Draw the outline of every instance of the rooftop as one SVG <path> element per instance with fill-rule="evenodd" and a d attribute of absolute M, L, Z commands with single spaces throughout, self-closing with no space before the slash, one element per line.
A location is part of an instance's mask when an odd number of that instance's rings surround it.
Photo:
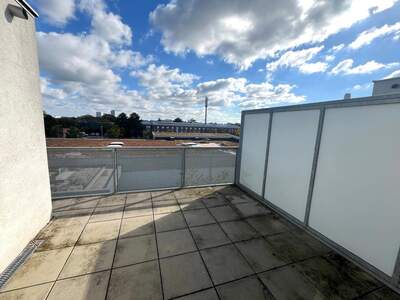
<path fill-rule="evenodd" d="M 289 223 L 234 186 L 214 187 L 122 194 L 98 197 L 74 198 L 53 201 L 53 220 L 38 234 L 37 239 L 43 241 L 35 252 L 17 271 L 0 292 L 0 299 L 72 299 L 190 299 L 396 299 L 400 296 L 293 224 Z"/>
<path fill-rule="evenodd" d="M 102 139 L 66 138 L 47 138 L 46 141 L 47 147 L 104 147 L 108 146 L 111 142 L 123 142 L 125 147 L 154 147 L 173 146 L 177 146 L 182 143 L 187 142 L 187 140 L 183 141 L 178 139 L 172 141 L 166 140 L 160 140 L 138 139 Z M 220 144 L 227 146 L 237 146 L 236 142 L 225 141 L 221 141 Z"/>

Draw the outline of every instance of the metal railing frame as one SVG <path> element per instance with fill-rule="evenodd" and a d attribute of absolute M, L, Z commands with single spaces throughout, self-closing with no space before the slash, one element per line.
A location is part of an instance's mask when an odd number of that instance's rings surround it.
<path fill-rule="evenodd" d="M 191 188 L 198 187 L 217 186 L 234 184 L 235 178 L 231 182 L 223 183 L 216 183 L 196 185 L 185 185 L 186 168 L 187 150 L 193 149 L 202 151 L 213 150 L 235 150 L 237 156 L 238 148 L 234 146 L 220 147 L 212 147 L 200 148 L 177 146 L 163 146 L 161 147 L 129 147 L 117 148 L 95 147 L 48 147 L 47 150 L 62 150 L 69 151 L 74 150 L 78 151 L 82 150 L 87 151 L 104 151 L 112 153 L 113 165 L 113 191 L 106 193 L 89 193 L 80 195 L 52 196 L 52 200 L 59 200 L 73 197 L 74 198 L 98 196 L 102 196 L 127 193 L 138 192 L 160 191 L 167 190 L 174 190 L 182 188 Z M 181 167 L 181 186 L 161 188 L 141 189 L 119 191 L 118 174 L 118 154 L 120 151 L 133 150 L 131 149 L 138 150 L 150 151 L 167 149 L 172 150 L 176 150 L 181 153 L 182 158 Z M 235 170 L 234 173 L 236 176 L 236 162 L 234 166 Z"/>
<path fill-rule="evenodd" d="M 322 133 L 326 109 L 333 108 L 358 107 L 362 106 L 377 105 L 396 104 L 400 103 L 400 94 L 394 95 L 388 95 L 348 99 L 350 100 L 339 100 L 287 106 L 242 111 L 241 118 L 241 134 L 237 154 L 235 185 L 248 194 L 276 212 L 292 223 L 303 229 L 311 235 L 320 241 L 336 251 L 366 271 L 381 282 L 389 286 L 400 293 L 400 248 L 399 248 L 393 276 L 389 276 L 383 272 L 315 230 L 309 226 L 309 218 L 311 210 L 311 203 L 317 166 Z M 318 123 L 317 136 L 314 151 L 307 201 L 305 217 L 303 221 L 297 219 L 272 203 L 265 197 L 265 183 L 268 170 L 268 161 L 273 114 L 278 112 L 301 111 L 305 110 L 319 110 L 320 114 Z M 265 159 L 262 195 L 259 195 L 240 183 L 241 154 L 243 141 L 243 135 L 245 123 L 245 116 L 248 114 L 259 114 L 268 112 L 270 116 L 268 132 L 268 138 Z"/>

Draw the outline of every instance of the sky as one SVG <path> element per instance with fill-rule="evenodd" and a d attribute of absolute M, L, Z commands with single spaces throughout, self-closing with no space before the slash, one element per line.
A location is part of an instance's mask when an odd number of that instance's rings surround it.
<path fill-rule="evenodd" d="M 40 13 L 36 25 L 44 111 L 55 116 L 74 116 L 114 111 L 127 113 L 136 112 L 146 120 L 177 118 L 203 120 L 205 96 L 209 99 L 208 121 L 217 123 L 239 122 L 241 110 L 342 99 L 345 93 L 351 93 L 353 97 L 369 96 L 372 92 L 372 80 L 400 76 L 400 1 L 393 0 L 193 0 L 30 0 L 31 5 Z"/>

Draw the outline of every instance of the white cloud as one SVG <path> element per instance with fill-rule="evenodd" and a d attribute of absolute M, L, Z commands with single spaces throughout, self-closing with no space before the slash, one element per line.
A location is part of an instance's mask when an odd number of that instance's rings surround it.
<path fill-rule="evenodd" d="M 390 25 L 386 24 L 383 26 L 378 28 L 374 27 L 362 32 L 351 44 L 350 42 L 349 48 L 353 49 L 357 49 L 370 44 L 376 39 L 380 37 L 386 36 L 391 34 L 395 34 L 395 36 L 400 34 L 400 22 Z"/>
<path fill-rule="evenodd" d="M 400 70 L 397 70 L 393 72 L 384 78 L 385 79 L 393 78 L 398 77 L 400 77 Z"/>
<path fill-rule="evenodd" d="M 45 19 L 50 23 L 54 25 L 61 26 L 65 25 L 68 21 L 74 17 L 75 10 L 76 8 L 75 4 L 75 0 L 64 0 L 60 1 L 48 0 L 37 0 L 36 4 L 37 4 L 39 10 L 41 15 L 44 15 Z"/>
<path fill-rule="evenodd" d="M 356 22 L 364 19 L 371 15 L 391 7 L 397 0 L 385 0 L 377 1 L 373 0 L 357 1 L 344 0 L 330 1 L 321 1 L 313 0 L 307 1 L 285 0 L 281 1 L 265 0 L 220 0 L 216 1 L 186 0 L 173 0 L 166 4 L 160 4 L 150 15 L 150 19 L 155 29 L 161 32 L 162 36 L 161 41 L 166 51 L 178 54 L 183 54 L 189 51 L 193 51 L 199 56 L 214 54 L 221 56 L 226 62 L 234 64 L 242 69 L 247 69 L 256 60 L 274 56 L 279 51 L 291 49 L 305 44 L 321 42 L 331 35 L 349 27 Z"/>
<path fill-rule="evenodd" d="M 355 85 L 350 89 L 353 91 L 358 91 L 367 90 L 371 88 L 372 86 L 372 84 L 370 83 L 366 83 L 364 84 L 359 84 Z"/>
<path fill-rule="evenodd" d="M 342 43 L 343 44 L 340 44 L 333 46 L 330 50 L 331 53 L 335 53 L 340 51 L 341 50 L 346 46 Z"/>
<path fill-rule="evenodd" d="M 343 74 L 344 75 L 367 74 L 372 73 L 379 70 L 384 69 L 390 68 L 394 67 L 398 65 L 398 63 L 394 63 L 386 64 L 379 63 L 373 60 L 369 61 L 364 64 L 362 64 L 357 66 L 353 66 L 354 62 L 352 59 L 347 59 L 338 63 L 330 72 L 330 74 L 335 75 Z"/>
<path fill-rule="evenodd" d="M 309 61 L 313 59 L 324 47 L 320 46 L 318 47 L 309 48 L 301 50 L 288 51 L 281 55 L 279 59 L 267 64 L 266 68 L 268 72 L 273 72 L 280 68 L 284 67 L 291 68 L 297 68 L 301 72 L 307 74 L 315 73 L 320 72 L 324 72 L 328 68 L 328 64 L 324 62 L 318 62 L 310 63 Z"/>

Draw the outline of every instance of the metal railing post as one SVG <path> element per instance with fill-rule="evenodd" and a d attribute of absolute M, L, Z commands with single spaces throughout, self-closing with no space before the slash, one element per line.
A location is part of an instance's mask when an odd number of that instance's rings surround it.
<path fill-rule="evenodd" d="M 118 175 L 117 158 L 117 149 L 114 148 L 113 151 L 114 163 L 113 163 L 114 181 L 114 194 L 118 192 Z"/>
<path fill-rule="evenodd" d="M 269 155 L 271 136 L 272 127 L 273 115 L 273 111 L 271 111 L 269 115 L 269 123 L 267 135 L 267 141 L 265 157 L 264 165 L 264 169 L 262 187 L 262 193 L 261 195 L 262 199 L 266 199 L 267 200 L 265 196 L 266 182 L 268 166 Z"/>
<path fill-rule="evenodd" d="M 316 139 L 314 150 L 314 153 L 311 173 L 307 198 L 306 210 L 305 214 L 304 223 L 306 227 L 307 225 L 308 227 L 311 208 L 312 197 L 314 186 L 315 179 L 319 153 L 323 127 L 325 115 L 325 108 L 321 108 L 320 111 L 319 120 Z"/>
<path fill-rule="evenodd" d="M 183 188 L 185 185 L 186 166 L 186 149 L 184 146 L 182 153 L 182 159 L 181 168 L 182 166 L 181 175 L 182 175 L 181 178 L 181 187 Z"/>

